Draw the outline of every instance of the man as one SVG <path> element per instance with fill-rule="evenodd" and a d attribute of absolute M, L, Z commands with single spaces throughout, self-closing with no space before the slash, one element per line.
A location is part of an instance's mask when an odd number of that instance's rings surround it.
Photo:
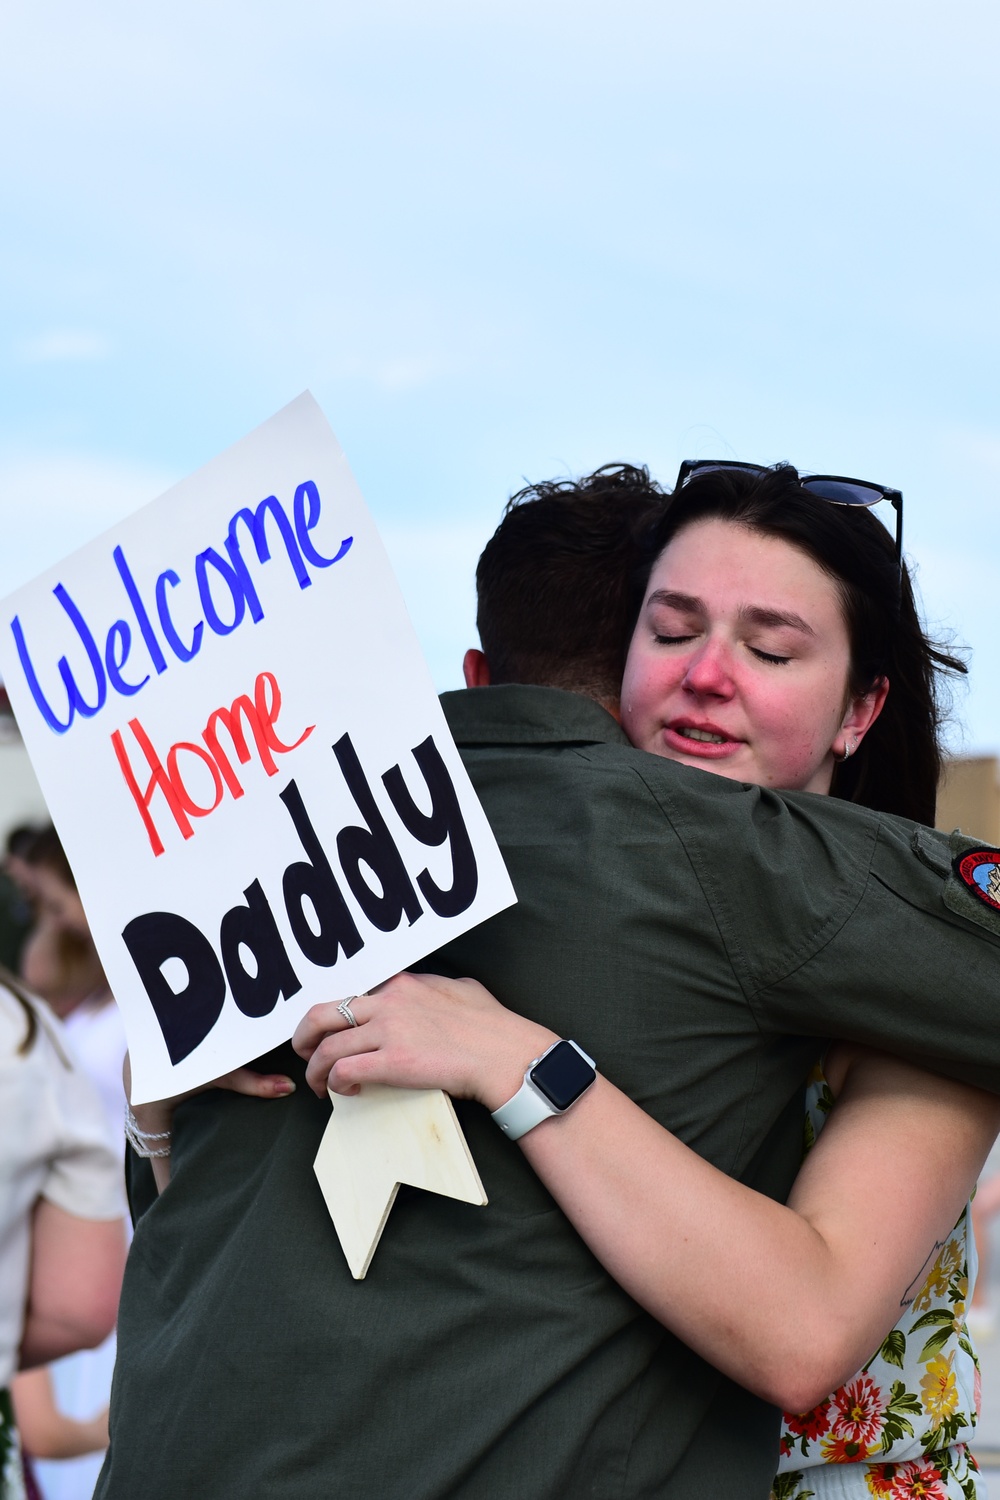
<path fill-rule="evenodd" d="M 602 470 L 577 486 L 545 485 L 516 497 L 478 568 L 482 651 L 466 657 L 468 692 L 445 695 L 445 710 L 510 867 L 519 903 L 430 959 L 427 966 L 480 979 L 512 1008 L 588 1045 L 606 1076 L 715 1165 L 780 1198 L 799 1164 L 803 1079 L 830 1034 L 889 1047 L 1000 1092 L 1000 1037 L 995 1026 L 998 918 L 973 896 L 960 912 L 944 902 L 952 875 L 947 840 L 828 798 L 783 798 L 633 751 L 611 714 L 620 674 L 632 532 L 658 494 L 642 470 Z M 712 1497 L 766 1496 L 775 1461 L 777 1414 L 704 1363 L 632 1302 L 594 1260 L 520 1155 L 477 1106 L 458 1109 L 491 1201 L 487 1209 L 403 1190 L 365 1282 L 351 1282 L 310 1172 L 327 1109 L 303 1087 L 290 1099 L 265 1104 L 212 1092 L 187 1101 L 175 1113 L 172 1186 L 139 1220 L 122 1307 L 111 1451 L 98 1493 L 102 1500 L 183 1495 L 478 1500 L 580 1496 L 701 1500 L 709 1472 Z M 298 1067 L 287 1048 L 262 1064 L 291 1072 Z M 885 961 L 896 944 L 907 966 Z"/>

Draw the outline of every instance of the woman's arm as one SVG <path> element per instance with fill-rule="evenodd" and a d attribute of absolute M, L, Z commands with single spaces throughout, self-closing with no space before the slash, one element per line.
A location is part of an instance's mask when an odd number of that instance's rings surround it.
<path fill-rule="evenodd" d="M 100 1451 L 108 1447 L 108 1407 L 89 1419 L 79 1420 L 68 1416 L 57 1408 L 50 1370 L 46 1366 L 17 1374 L 11 1382 L 11 1396 L 23 1448 L 32 1457 L 40 1459 L 67 1459 Z"/>
<path fill-rule="evenodd" d="M 529 1162 L 606 1269 L 640 1304 L 727 1375 L 786 1410 L 805 1411 L 857 1371 L 919 1289 L 926 1266 L 956 1221 L 1000 1125 L 1000 1100 L 886 1057 L 843 1049 L 839 1102 L 798 1176 L 787 1207 L 757 1194 L 702 1160 L 602 1077 L 566 1114 L 542 1123 L 518 1142 Z M 517 1091 L 528 1063 L 556 1039 L 554 1033 L 505 1010 L 476 981 L 403 974 L 351 1005 L 360 1025 L 350 1031 L 332 1003 L 312 1008 L 293 1038 L 315 1092 L 353 1093 L 365 1082 L 444 1089 L 496 1109 Z"/>
<path fill-rule="evenodd" d="M 123 1219 L 98 1220 L 79 1217 L 42 1198 L 33 1211 L 29 1288 L 20 1361 L 23 1368 L 45 1364 L 68 1353 L 101 1343 L 115 1325 L 126 1247 Z"/>
<path fill-rule="evenodd" d="M 157 1192 L 161 1194 L 170 1182 L 170 1138 L 175 1107 L 183 1100 L 211 1089 L 220 1089 L 252 1097 L 271 1099 L 284 1097 L 294 1092 L 296 1085 L 287 1075 L 260 1074 L 248 1067 L 240 1067 L 202 1087 L 169 1098 L 130 1107 L 139 1132 L 152 1136 L 149 1144 L 158 1154 L 149 1157 Z M 126 1101 L 131 1097 L 131 1073 L 129 1056 L 127 1052 L 123 1064 L 123 1082 Z"/>

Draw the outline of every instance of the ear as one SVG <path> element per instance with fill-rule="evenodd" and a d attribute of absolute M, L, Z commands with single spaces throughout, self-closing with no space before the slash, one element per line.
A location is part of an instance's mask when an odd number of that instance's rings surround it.
<path fill-rule="evenodd" d="M 480 649 L 470 648 L 465 654 L 463 661 L 463 671 L 465 683 L 467 688 L 485 687 L 491 685 L 491 676 L 489 664 L 485 655 Z"/>
<path fill-rule="evenodd" d="M 883 677 L 878 679 L 870 692 L 862 696 L 850 699 L 844 718 L 833 743 L 832 750 L 838 760 L 845 759 L 857 750 L 865 735 L 880 715 L 889 691 L 889 681 Z"/>

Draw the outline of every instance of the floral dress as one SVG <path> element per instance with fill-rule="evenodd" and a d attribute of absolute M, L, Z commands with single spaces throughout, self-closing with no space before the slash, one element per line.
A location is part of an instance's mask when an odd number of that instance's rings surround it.
<path fill-rule="evenodd" d="M 965 1324 L 965 1312 L 978 1266 L 967 1206 L 938 1255 L 919 1294 L 860 1373 L 808 1413 L 783 1415 L 779 1467 L 770 1500 L 936 1500 L 985 1500 L 985 1488 L 968 1445 L 973 1435 L 980 1408 L 980 1367 Z M 834 1102 L 826 1080 L 818 1069 L 807 1091 L 806 1150 L 812 1145 Z"/>

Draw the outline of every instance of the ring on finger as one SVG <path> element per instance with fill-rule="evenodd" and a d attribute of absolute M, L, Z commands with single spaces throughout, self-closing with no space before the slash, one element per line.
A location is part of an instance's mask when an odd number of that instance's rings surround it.
<path fill-rule="evenodd" d="M 339 1003 L 336 1008 L 351 1028 L 357 1027 L 359 1023 L 351 1008 L 351 1002 L 361 997 L 355 995 L 346 998 Z"/>

